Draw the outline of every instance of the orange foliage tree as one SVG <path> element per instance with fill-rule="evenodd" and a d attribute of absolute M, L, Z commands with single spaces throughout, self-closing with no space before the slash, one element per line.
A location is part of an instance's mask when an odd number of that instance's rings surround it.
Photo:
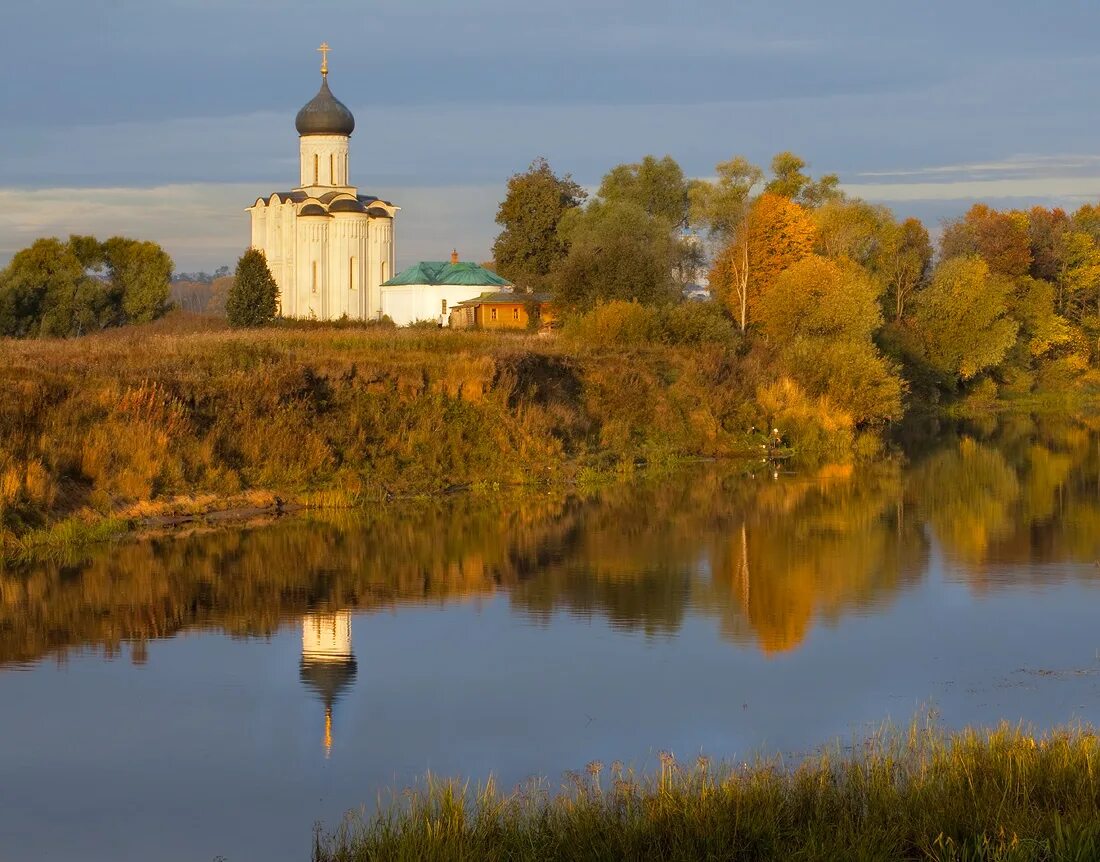
<path fill-rule="evenodd" d="M 758 297 L 771 286 L 782 272 L 813 252 L 815 240 L 815 225 L 809 213 L 800 205 L 783 196 L 765 192 L 756 199 L 730 241 L 717 256 L 709 276 L 711 288 L 719 299 L 725 303 L 743 330 L 747 328 L 750 312 Z"/>
<path fill-rule="evenodd" d="M 976 255 L 984 259 L 993 274 L 1012 278 L 1029 275 L 1032 263 L 1031 238 L 1029 234 L 1029 220 L 1026 213 L 1018 211 L 999 212 L 984 204 L 975 204 L 963 217 L 946 224 L 941 241 L 942 258 Z"/>

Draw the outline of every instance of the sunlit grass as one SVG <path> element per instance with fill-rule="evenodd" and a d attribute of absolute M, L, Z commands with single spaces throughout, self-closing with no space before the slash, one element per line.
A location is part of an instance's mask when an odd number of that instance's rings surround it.
<path fill-rule="evenodd" d="M 505 793 L 493 782 L 479 788 L 431 778 L 369 819 L 350 817 L 332 834 L 318 833 L 314 858 L 320 862 L 358 862 L 362 860 L 705 860 L 1090 860 L 1100 858 L 1100 740 L 1090 729 L 1074 728 L 1038 735 L 1026 728 L 1004 725 L 990 732 L 970 730 L 952 734 L 922 721 L 905 730 L 887 729 L 850 748 L 836 746 L 796 764 L 761 758 L 750 764 L 714 766 L 703 757 L 684 764 L 664 753 L 659 771 L 641 777 L 617 764 L 590 763 L 584 773 L 569 775 L 566 786 L 552 794 L 545 782 Z"/>

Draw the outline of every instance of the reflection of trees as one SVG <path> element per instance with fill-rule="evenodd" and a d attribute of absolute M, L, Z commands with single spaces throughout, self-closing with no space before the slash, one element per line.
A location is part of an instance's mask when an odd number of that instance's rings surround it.
<path fill-rule="evenodd" d="M 366 513 L 290 519 L 264 528 L 224 530 L 103 547 L 81 563 L 44 565 L 25 572 L 0 572 L 0 664 L 37 659 L 88 646 L 112 655 L 128 642 L 135 661 L 144 660 L 146 641 L 193 628 L 211 628 L 236 636 L 264 636 L 316 609 L 369 609 L 402 603 L 442 603 L 506 591 L 514 609 L 541 621 L 558 612 L 606 617 L 612 625 L 655 635 L 674 633 L 690 613 L 714 616 L 726 638 L 774 652 L 796 648 L 818 621 L 836 622 L 849 612 L 887 601 L 920 575 L 925 524 L 954 563 L 949 569 L 983 588 L 1010 580 L 1064 577 L 1067 569 L 1034 563 L 1087 562 L 1073 571 L 1091 579 L 1100 573 L 1090 562 L 1100 557 L 1100 435 L 1079 420 L 1017 418 L 967 430 L 903 471 L 893 462 L 857 469 L 834 467 L 811 476 L 751 478 L 713 465 L 570 496 L 524 492 L 510 497 L 459 495 L 439 501 L 392 506 Z"/>
<path fill-rule="evenodd" d="M 225 530 L 100 548 L 79 565 L 43 565 L 27 572 L 0 572 L 0 663 L 28 661 L 76 647 L 96 647 L 113 656 L 125 641 L 134 644 L 135 661 L 144 656 L 143 642 L 191 628 L 214 628 L 236 636 L 264 636 L 317 607 L 372 608 L 403 602 L 434 602 L 487 594 L 536 568 L 541 546 L 554 531 L 568 528 L 571 518 L 561 499 L 533 495 L 517 500 L 485 500 L 459 496 L 438 503 L 388 508 L 370 515 L 293 519 L 259 529 Z"/>
<path fill-rule="evenodd" d="M 875 470 L 828 469 L 813 477 L 758 481 L 702 473 L 685 481 L 630 487 L 621 499 L 605 493 L 598 509 L 583 519 L 570 554 L 537 578 L 517 585 L 512 592 L 516 604 L 543 615 L 558 607 L 577 613 L 604 612 L 614 623 L 657 633 L 675 630 L 688 607 L 720 617 L 725 634 L 736 641 L 757 640 L 766 651 L 792 649 L 802 641 L 816 616 L 835 621 L 846 611 L 889 596 L 919 573 L 914 563 L 921 550 L 919 532 L 897 510 L 901 487 L 897 467 L 887 465 Z"/>
<path fill-rule="evenodd" d="M 700 592 L 700 602 L 720 615 L 724 631 L 736 641 L 756 640 L 767 653 L 795 649 L 803 640 L 816 616 L 835 623 L 847 610 L 863 607 L 892 596 L 906 583 L 918 578 L 922 546 L 919 531 L 900 505 L 900 476 L 894 465 L 859 472 L 827 470 L 815 477 L 771 484 L 742 513 L 742 522 L 713 546 L 710 589 Z"/>
<path fill-rule="evenodd" d="M 1039 564 L 1076 562 L 1089 563 L 1100 557 L 1100 437 L 1088 421 L 1065 415 L 1045 415 L 1041 417 L 1011 416 L 1000 422 L 969 428 L 968 434 L 916 464 L 907 476 L 906 497 L 927 520 L 944 551 L 955 562 L 949 571 L 958 573 L 979 588 L 1022 579 L 1038 581 L 1065 576 L 1065 570 Z M 1094 567 L 1078 569 L 1081 577 L 1095 577 Z"/>

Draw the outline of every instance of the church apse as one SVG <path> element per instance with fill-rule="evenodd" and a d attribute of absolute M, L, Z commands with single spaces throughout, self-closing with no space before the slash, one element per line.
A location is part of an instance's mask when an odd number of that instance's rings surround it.
<path fill-rule="evenodd" d="M 357 664 L 352 647 L 350 611 L 308 613 L 302 620 L 302 652 L 300 664 L 300 679 L 324 704 L 324 731 L 323 742 L 326 758 L 330 757 L 333 744 L 333 708 L 339 697 L 351 687 L 357 677 Z"/>
<path fill-rule="evenodd" d="M 321 89 L 296 115 L 295 126 L 299 136 L 300 184 L 291 191 L 270 193 L 247 208 L 252 220 L 251 245 L 264 253 L 279 290 L 279 311 L 283 317 L 322 320 L 370 320 L 382 317 L 380 286 L 394 271 L 396 236 L 394 221 L 399 208 L 376 196 L 362 193 L 350 182 L 350 141 L 356 125 L 352 112 L 334 96 L 329 86 L 328 43 L 322 43 Z"/>

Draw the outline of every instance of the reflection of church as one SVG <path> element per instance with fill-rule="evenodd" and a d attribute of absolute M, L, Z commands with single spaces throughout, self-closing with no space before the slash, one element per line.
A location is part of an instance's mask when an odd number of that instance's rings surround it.
<path fill-rule="evenodd" d="M 338 699 L 355 681 L 357 670 L 357 663 L 352 650 L 351 631 L 351 614 L 346 611 L 307 614 L 303 619 L 300 677 L 302 682 L 316 693 L 325 706 L 324 742 L 326 757 L 330 754 L 332 746 L 332 726 L 333 706 Z"/>

